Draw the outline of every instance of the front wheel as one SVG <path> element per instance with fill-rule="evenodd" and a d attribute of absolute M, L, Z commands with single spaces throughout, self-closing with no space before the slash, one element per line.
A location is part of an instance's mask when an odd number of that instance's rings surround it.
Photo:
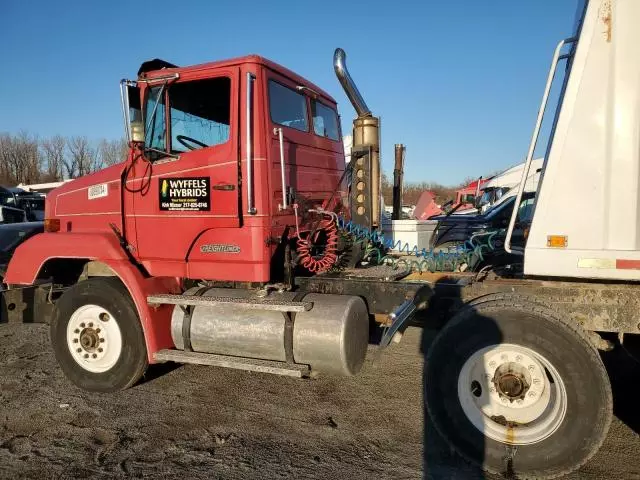
<path fill-rule="evenodd" d="M 511 295 L 492 295 L 472 303 L 456 315 L 439 334 L 428 353 L 426 361 L 425 396 L 430 417 L 435 428 L 458 453 L 492 473 L 509 473 L 521 478 L 555 478 L 579 468 L 598 450 L 604 440 L 612 418 L 612 395 L 607 374 L 598 354 L 583 332 L 561 319 L 547 308 Z"/>
<path fill-rule="evenodd" d="M 57 360 L 65 375 L 76 385 L 88 391 L 111 392 L 128 388 L 138 381 L 148 366 L 146 345 L 136 308 L 127 290 L 117 277 L 99 277 L 80 282 L 67 290 L 56 303 L 50 330 L 53 349 Z"/>

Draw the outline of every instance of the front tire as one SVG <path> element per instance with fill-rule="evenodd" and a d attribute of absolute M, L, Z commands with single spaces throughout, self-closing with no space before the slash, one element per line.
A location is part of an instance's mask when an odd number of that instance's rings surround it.
<path fill-rule="evenodd" d="M 144 373 L 148 365 L 146 346 L 142 329 L 135 306 L 126 288 L 117 277 L 99 277 L 80 282 L 67 290 L 56 303 L 50 329 L 51 340 L 56 359 L 67 378 L 77 386 L 85 390 L 97 392 L 112 392 L 125 389 L 136 383 Z"/>
<path fill-rule="evenodd" d="M 562 319 L 549 309 L 516 296 L 497 294 L 479 299 L 455 315 L 436 338 L 427 355 L 425 378 L 425 398 L 429 414 L 435 428 L 451 447 L 468 460 L 495 474 L 505 473 L 514 474 L 519 478 L 555 478 L 577 469 L 592 457 L 604 441 L 612 418 L 612 394 L 607 374 L 598 354 L 582 331 Z"/>

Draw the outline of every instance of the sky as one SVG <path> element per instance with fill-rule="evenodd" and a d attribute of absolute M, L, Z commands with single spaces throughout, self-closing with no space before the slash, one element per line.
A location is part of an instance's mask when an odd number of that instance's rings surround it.
<path fill-rule="evenodd" d="M 114 139 L 124 137 L 118 83 L 122 77 L 134 79 L 140 62 L 157 57 L 182 66 L 256 53 L 278 62 L 327 90 L 338 102 L 344 134 L 349 133 L 355 113 L 333 73 L 332 58 L 335 47 L 342 47 L 347 53 L 347 65 L 368 105 L 382 121 L 382 169 L 392 173 L 394 143 L 406 144 L 405 179 L 456 185 L 466 178 L 484 176 L 519 163 L 525 159 L 555 44 L 572 34 L 578 0 L 515 0 L 319 1 L 188 1 L 50 1 L 0 0 L 0 132 L 28 131 L 44 138 L 55 134 Z M 549 132 L 550 114 L 542 134 Z"/>

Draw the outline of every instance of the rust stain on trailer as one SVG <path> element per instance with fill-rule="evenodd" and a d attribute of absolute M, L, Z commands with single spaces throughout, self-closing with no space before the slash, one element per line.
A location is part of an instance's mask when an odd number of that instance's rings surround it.
<path fill-rule="evenodd" d="M 599 16 L 605 27 L 604 35 L 607 43 L 611 43 L 612 33 L 612 7 L 611 0 L 604 0 L 601 5 L 600 9 Z"/>

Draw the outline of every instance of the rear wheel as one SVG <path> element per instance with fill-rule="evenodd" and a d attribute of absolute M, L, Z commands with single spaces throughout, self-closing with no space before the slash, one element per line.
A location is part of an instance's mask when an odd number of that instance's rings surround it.
<path fill-rule="evenodd" d="M 148 366 L 146 346 L 141 326 L 135 306 L 123 284 L 116 277 L 101 277 L 83 281 L 67 290 L 56 303 L 55 309 L 51 325 L 51 339 L 56 358 L 65 375 L 76 385 L 88 391 L 107 392 L 117 391 L 130 387 L 138 381 Z"/>
<path fill-rule="evenodd" d="M 607 375 L 599 356 L 583 332 L 559 318 L 555 313 L 537 304 L 510 295 L 492 295 L 477 301 L 457 314 L 438 335 L 427 355 L 425 386 L 425 397 L 430 417 L 436 429 L 459 454 L 493 473 L 515 474 L 520 478 L 553 478 L 577 469 L 597 451 L 606 436 L 612 417 L 612 395 Z"/>

